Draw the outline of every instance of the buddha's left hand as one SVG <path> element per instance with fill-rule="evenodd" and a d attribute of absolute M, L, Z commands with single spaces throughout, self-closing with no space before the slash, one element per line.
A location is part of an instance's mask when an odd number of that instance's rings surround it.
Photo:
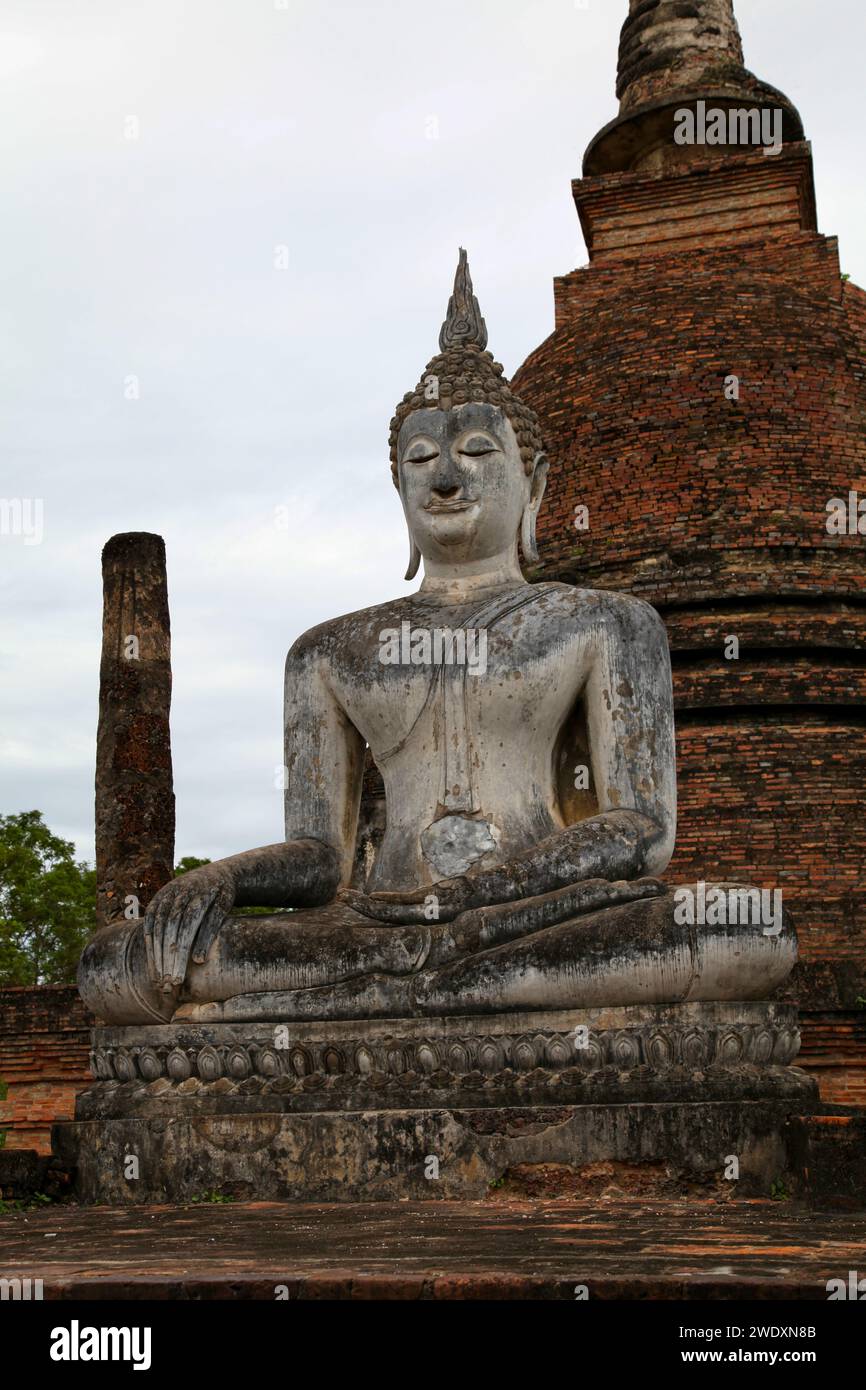
<path fill-rule="evenodd" d="M 411 892 L 379 892 L 368 894 L 347 888 L 342 895 L 343 901 L 357 912 L 379 921 L 401 925 L 423 924 L 450 921 L 469 908 L 478 905 L 478 898 L 470 878 L 462 877 L 444 880 Z"/>

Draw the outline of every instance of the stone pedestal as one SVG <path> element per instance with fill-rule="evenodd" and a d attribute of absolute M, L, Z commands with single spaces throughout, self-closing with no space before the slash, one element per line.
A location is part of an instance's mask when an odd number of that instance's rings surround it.
<path fill-rule="evenodd" d="M 784 1125 L 789 1115 L 811 1109 L 817 1094 L 815 1082 L 789 1064 L 800 1046 L 795 1009 L 786 1005 L 749 1002 L 599 1009 L 584 1011 L 308 1024 L 183 1024 L 93 1030 L 93 1085 L 77 1099 L 75 1121 L 54 1126 L 55 1149 L 77 1169 L 77 1190 L 82 1200 L 113 1203 L 183 1201 L 213 1190 L 248 1199 L 347 1200 L 480 1197 L 511 1166 L 536 1163 L 663 1162 L 695 1176 L 721 1175 L 731 1154 L 739 1159 L 741 1181 L 764 1188 L 785 1169 Z"/>

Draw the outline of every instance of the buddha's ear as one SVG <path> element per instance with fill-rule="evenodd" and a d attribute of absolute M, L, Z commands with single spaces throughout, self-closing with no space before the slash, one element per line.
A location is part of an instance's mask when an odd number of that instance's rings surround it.
<path fill-rule="evenodd" d="M 407 582 L 414 579 L 419 569 L 422 556 L 413 536 L 406 507 L 405 500 L 402 493 L 397 476 L 395 474 L 394 481 L 400 495 L 410 542 L 410 555 L 408 567 L 404 577 Z"/>
<path fill-rule="evenodd" d="M 410 581 L 415 578 L 419 568 L 421 559 L 421 553 L 410 532 L 410 556 L 408 568 L 404 577 L 406 581 Z"/>
<path fill-rule="evenodd" d="M 536 519 L 545 491 L 549 464 L 546 455 L 540 451 L 535 457 L 531 479 L 530 495 L 523 512 L 521 523 L 521 544 L 524 560 L 528 563 L 536 563 L 539 559 L 536 538 Z"/>
<path fill-rule="evenodd" d="M 530 504 L 534 506 L 536 513 L 539 509 L 545 492 L 549 463 L 547 456 L 544 452 L 540 452 L 535 455 L 531 484 Z"/>

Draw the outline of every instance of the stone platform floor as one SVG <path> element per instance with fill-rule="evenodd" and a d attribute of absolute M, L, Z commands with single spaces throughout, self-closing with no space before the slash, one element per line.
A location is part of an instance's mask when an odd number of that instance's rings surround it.
<path fill-rule="evenodd" d="M 529 1200 L 495 1194 L 486 1201 L 312 1205 L 264 1203 L 191 1205 L 182 1207 L 89 1208 L 66 1206 L 0 1215 L 0 1277 L 42 1278 L 45 1299 L 275 1299 L 275 1285 L 287 1286 L 289 1297 L 305 1299 L 575 1299 L 575 1285 L 588 1285 L 589 1298 L 642 1300 L 827 1299 L 826 1282 L 858 1269 L 866 1275 L 866 1211 L 818 1211 L 769 1200 L 636 1197 Z"/>

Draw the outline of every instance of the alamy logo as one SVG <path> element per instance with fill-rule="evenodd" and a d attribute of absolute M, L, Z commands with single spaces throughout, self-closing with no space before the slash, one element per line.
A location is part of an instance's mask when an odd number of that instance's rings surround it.
<path fill-rule="evenodd" d="M 0 1301 L 42 1301 L 44 1296 L 42 1279 L 32 1279 L 8 1278 L 0 1278 Z"/>
<path fill-rule="evenodd" d="M 826 505 L 827 517 L 826 528 L 828 535 L 866 535 L 866 497 L 861 498 L 856 490 L 849 490 L 847 499 L 839 497 L 830 499 Z"/>
<path fill-rule="evenodd" d="M 847 1282 L 841 1278 L 827 1280 L 826 1287 L 829 1301 L 849 1300 L 854 1301 L 866 1301 L 866 1278 L 858 1278 L 858 1271 L 850 1270 L 848 1274 Z"/>
<path fill-rule="evenodd" d="M 777 155 L 782 150 L 782 108 L 764 109 L 755 108 L 739 109 L 707 108 L 706 100 L 696 102 L 696 109 L 680 108 L 675 113 L 674 142 L 679 145 L 717 145 L 762 146 L 767 155 Z"/>
<path fill-rule="evenodd" d="M 469 675 L 482 675 L 486 672 L 487 658 L 487 633 L 485 629 L 435 629 L 413 628 L 408 621 L 403 621 L 399 629 L 391 628 L 382 630 L 379 635 L 379 661 L 387 665 L 452 665 L 465 666 Z"/>
<path fill-rule="evenodd" d="M 681 886 L 674 891 L 674 921 L 680 925 L 762 925 L 764 935 L 778 935 L 781 931 L 783 920 L 782 893 L 781 889 L 769 890 L 715 886 L 708 888 L 702 880 L 694 888 Z"/>
<path fill-rule="evenodd" d="M 44 506 L 42 498 L 0 498 L 0 536 L 22 537 L 24 545 L 38 545 L 42 543 L 44 532 Z"/>
<path fill-rule="evenodd" d="M 55 1327 L 51 1333 L 50 1358 L 55 1361 L 119 1361 L 132 1362 L 134 1371 L 147 1370 L 151 1367 L 151 1329 L 135 1327 L 81 1327 L 78 1320 L 73 1319 L 69 1327 Z"/>

